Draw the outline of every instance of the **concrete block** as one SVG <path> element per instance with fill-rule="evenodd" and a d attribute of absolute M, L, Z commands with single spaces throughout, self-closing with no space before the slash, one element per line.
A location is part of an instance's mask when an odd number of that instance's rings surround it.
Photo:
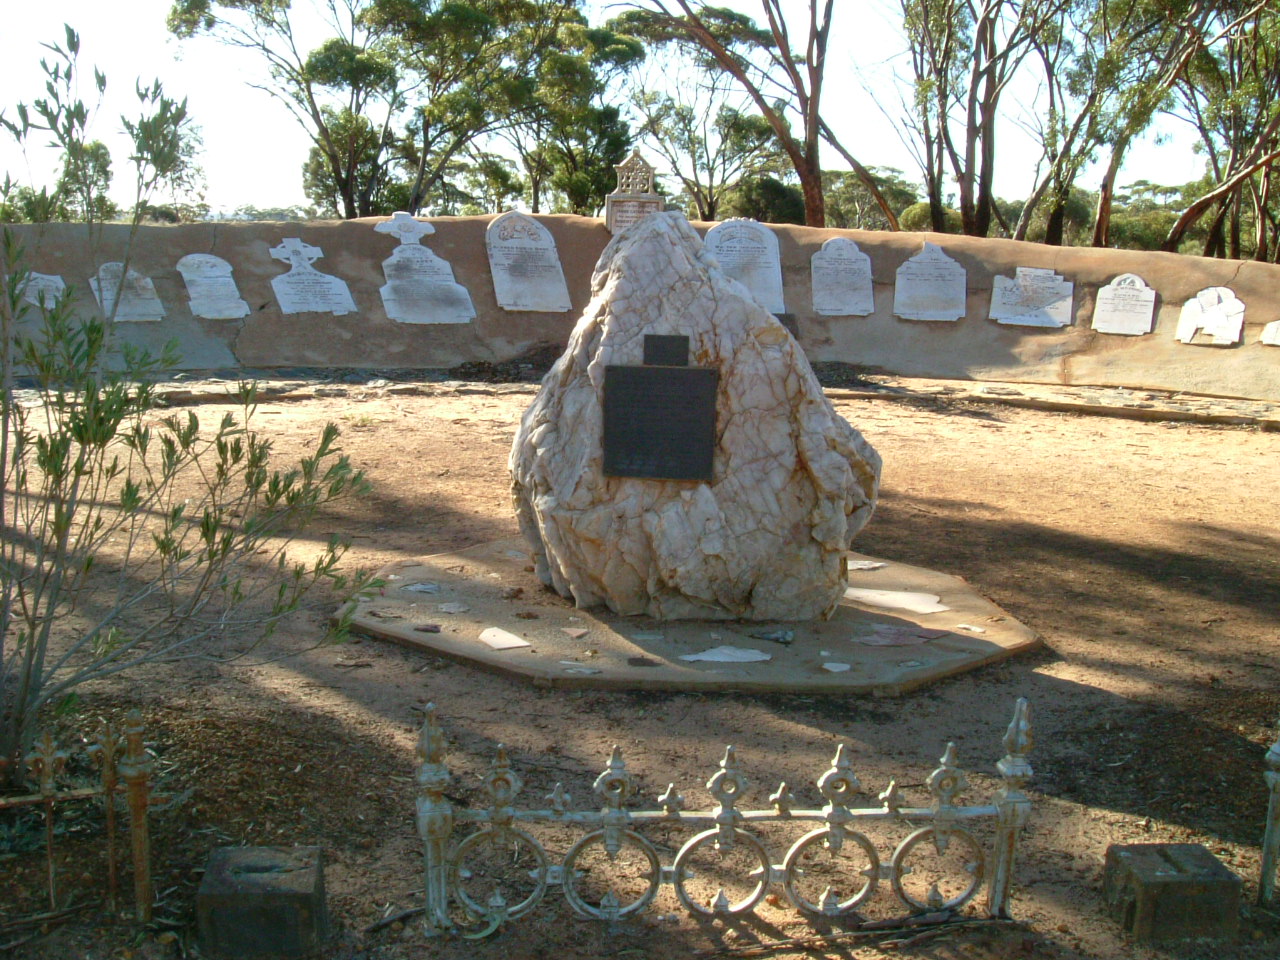
<path fill-rule="evenodd" d="M 318 949 L 328 934 L 322 855 L 320 847 L 223 847 L 212 852 L 196 900 L 200 948 L 207 954 L 231 959 L 264 956 L 299 957 Z"/>
<path fill-rule="evenodd" d="M 1110 915 L 1137 940 L 1164 941 L 1198 938 L 1226 939 L 1235 937 L 1238 927 L 1238 909 L 1241 881 L 1200 844 L 1126 844 L 1109 846 L 1106 854 L 1104 892 Z"/>

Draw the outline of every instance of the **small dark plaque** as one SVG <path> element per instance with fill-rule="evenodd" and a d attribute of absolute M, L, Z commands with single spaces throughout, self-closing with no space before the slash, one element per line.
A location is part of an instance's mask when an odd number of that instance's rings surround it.
<path fill-rule="evenodd" d="M 712 368 L 656 366 L 607 366 L 605 371 L 603 423 L 604 473 L 609 476 L 711 481 L 716 433 L 716 398 L 719 372 Z"/>
<path fill-rule="evenodd" d="M 684 335 L 655 335 L 645 334 L 644 339 L 644 350 L 643 363 L 647 366 L 653 365 L 664 366 L 688 366 L 689 338 Z"/>
<path fill-rule="evenodd" d="M 797 341 L 799 340 L 799 328 L 794 314 L 790 313 L 781 313 L 773 315 L 780 322 Z"/>

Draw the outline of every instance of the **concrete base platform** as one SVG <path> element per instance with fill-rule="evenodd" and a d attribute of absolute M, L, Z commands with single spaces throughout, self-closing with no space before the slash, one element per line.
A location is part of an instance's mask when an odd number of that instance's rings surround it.
<path fill-rule="evenodd" d="M 391 565 L 378 573 L 386 583 L 380 595 L 357 603 L 352 627 L 356 632 L 546 686 L 571 689 L 702 690 L 892 695 L 1035 648 L 1041 642 L 1034 632 L 979 595 L 960 578 L 925 569 L 850 553 L 850 566 L 878 566 L 849 571 L 850 588 L 886 592 L 872 596 L 877 603 L 844 599 L 830 620 L 805 622 L 665 621 L 577 609 L 538 581 L 524 540 L 512 539 Z M 724 647 L 769 657 L 752 662 L 686 661 L 682 657 Z M 881 605 L 906 603 L 928 609 L 931 605 L 920 593 L 937 598 L 946 609 L 923 613 Z"/>

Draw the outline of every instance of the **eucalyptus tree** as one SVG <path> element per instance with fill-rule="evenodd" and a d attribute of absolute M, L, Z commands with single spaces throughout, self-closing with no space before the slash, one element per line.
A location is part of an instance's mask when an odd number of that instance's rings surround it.
<path fill-rule="evenodd" d="M 1054 29 L 1070 0 L 899 0 L 910 56 L 913 96 L 907 123 L 914 136 L 935 229 L 944 224 L 944 185 L 954 180 L 964 233 L 987 237 L 998 214 L 994 189 L 998 133 L 1001 125 L 1003 97 L 1019 68 L 1032 51 L 1035 38 Z"/>
<path fill-rule="evenodd" d="M 312 139 L 314 157 L 324 169 L 323 178 L 331 183 L 339 214 L 347 218 L 371 214 L 380 184 L 386 180 L 395 123 L 416 80 L 405 75 L 398 60 L 397 39 L 385 23 L 371 15 L 375 5 L 371 0 L 320 0 L 297 12 L 291 0 L 175 0 L 168 17 L 168 29 L 181 39 L 206 34 L 227 45 L 255 52 L 266 61 L 268 81 L 251 84 L 281 102 Z M 311 50 L 299 41 L 300 20 L 318 16 L 325 32 L 332 34 Z M 371 131 L 369 137 L 352 138 L 351 131 L 364 125 Z"/>
<path fill-rule="evenodd" d="M 614 185 L 613 166 L 621 161 L 634 138 L 616 102 L 615 87 L 620 78 L 646 57 L 643 42 L 609 26 L 591 27 L 581 14 L 563 18 L 555 39 L 531 67 L 529 93 L 498 134 L 516 153 L 525 176 L 532 211 L 539 212 L 549 191 L 555 194 L 556 204 L 573 213 L 592 215 L 603 203 L 603 197 Z"/>
<path fill-rule="evenodd" d="M 1209 212 L 1214 212 L 1203 254 L 1238 258 L 1249 255 L 1265 261 L 1276 256 L 1280 230 L 1275 209 L 1274 182 L 1280 160 L 1280 11 L 1273 2 L 1221 0 L 1216 13 L 1217 34 L 1196 51 L 1177 83 L 1178 113 L 1193 124 L 1199 134 L 1212 184 L 1182 212 L 1163 243 L 1166 250 L 1178 250 L 1188 230 Z"/>
<path fill-rule="evenodd" d="M 877 199 L 890 223 L 896 228 L 896 215 L 881 195 L 873 177 L 839 141 L 823 118 L 821 111 L 834 0 L 807 0 L 807 16 L 798 30 L 784 15 L 782 0 L 760 0 L 766 27 L 761 27 L 749 16 L 729 9 L 684 0 L 646 0 L 614 21 L 653 43 L 681 42 L 699 50 L 708 66 L 713 65 L 733 78 L 768 124 L 796 175 L 804 198 L 805 220 L 809 226 L 824 226 L 825 218 L 820 150 L 824 139 L 842 156 Z"/>
<path fill-rule="evenodd" d="M 1024 238 L 1042 202 L 1048 202 L 1045 243 L 1060 244 L 1074 183 L 1084 168 L 1104 150 L 1109 151 L 1095 212 L 1094 244 L 1106 245 L 1114 182 L 1131 142 L 1148 128 L 1192 53 L 1201 45 L 1211 9 L 1204 0 L 1076 0 L 1062 7 L 1029 39 L 1034 53 L 1027 66 L 1039 72 L 1044 97 L 1027 126 L 1042 147 L 1035 182 L 1014 231 L 1015 238 Z"/>
<path fill-rule="evenodd" d="M 638 133 L 645 147 L 658 155 L 679 182 L 691 216 L 706 221 L 717 220 L 725 193 L 740 179 L 787 166 L 770 124 L 751 109 L 731 77 L 719 69 L 704 70 L 674 49 L 649 54 L 644 69 L 631 75 L 629 104 L 638 121 Z"/>

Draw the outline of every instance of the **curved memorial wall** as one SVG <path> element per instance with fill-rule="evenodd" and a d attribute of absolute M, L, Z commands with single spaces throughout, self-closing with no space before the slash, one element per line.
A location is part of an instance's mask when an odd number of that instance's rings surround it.
<path fill-rule="evenodd" d="M 91 237 L 82 225 L 17 225 L 33 275 L 28 297 L 74 295 L 82 313 L 115 307 L 118 335 L 127 342 L 155 347 L 176 338 L 188 369 L 315 367 L 448 368 L 467 361 L 511 359 L 542 343 L 564 344 L 589 299 L 590 274 L 611 235 L 598 218 L 508 215 L 422 220 L 403 217 L 303 223 L 214 223 L 142 227 L 126 270 L 122 264 L 128 227 L 109 224 Z M 793 331 L 812 361 L 844 361 L 904 376 L 1119 386 L 1280 401 L 1280 266 L 1155 253 L 1074 248 L 936 234 L 848 231 L 732 221 L 694 226 L 721 253 L 722 265 Z"/>

